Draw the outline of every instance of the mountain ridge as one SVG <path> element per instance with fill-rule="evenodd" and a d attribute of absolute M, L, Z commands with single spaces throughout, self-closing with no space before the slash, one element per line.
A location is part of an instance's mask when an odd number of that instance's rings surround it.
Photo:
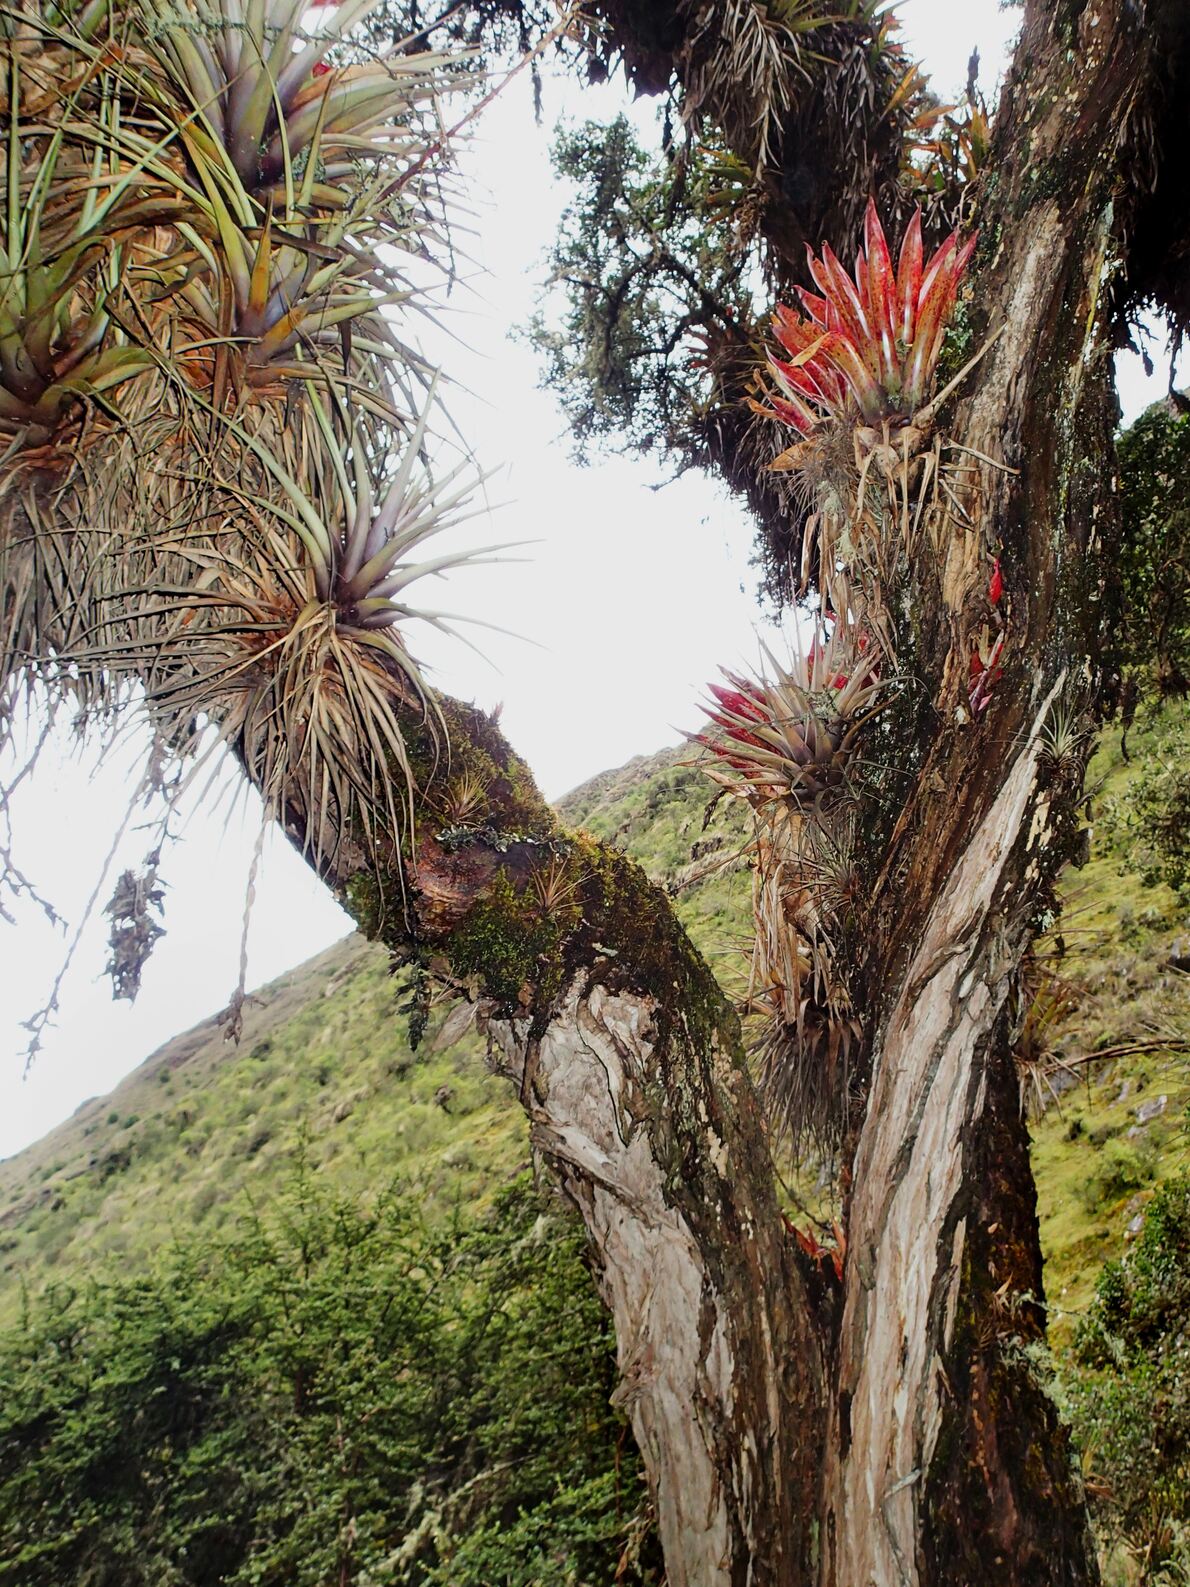
<path fill-rule="evenodd" d="M 90 1099 L 36 1143 L 0 1163 L 0 1322 L 14 1318 L 23 1291 L 111 1259 L 140 1262 L 174 1230 L 200 1231 L 227 1223 L 244 1197 L 268 1195 L 300 1139 L 322 1173 L 361 1195 L 397 1177 L 439 1215 L 464 1203 L 480 1207 L 530 1159 L 527 1128 L 508 1084 L 488 1071 L 476 1032 L 443 1046 L 445 1003 L 434 1010 L 425 1042 L 414 1053 L 407 1042 L 403 981 L 390 975 L 384 951 L 352 934 L 251 995 L 242 1041 L 231 1049 L 213 1016 L 156 1049 L 106 1096 Z M 1189 1031 L 1185 978 L 1167 968 L 1173 941 L 1185 927 L 1174 896 L 1124 869 L 1099 821 L 1090 864 L 1066 879 L 1066 918 L 1038 952 L 1063 989 L 1060 1010 L 1046 1013 L 1035 1036 L 1058 1093 L 1067 1085 L 1060 1064 L 1070 1061 L 1079 1080 L 1034 1125 L 1034 1161 L 1050 1290 L 1071 1314 L 1086 1302 L 1099 1261 L 1119 1250 L 1138 1209 L 1184 1154 L 1182 1113 L 1190 1101 L 1190 1076 L 1174 1042 L 1167 1057 L 1151 1049 L 1152 1033 Z M 670 894 L 693 939 L 729 987 L 742 981 L 750 896 L 740 811 L 713 805 L 707 783 L 679 744 L 590 777 L 557 802 L 563 822 L 623 846 Z M 1133 728 L 1133 763 L 1106 741 L 1096 766 L 1100 813 L 1122 805 L 1162 727 Z M 1128 1046 L 1140 1032 L 1151 1048 L 1094 1064 L 1095 1050 Z M 1140 1123 L 1136 1109 L 1160 1095 L 1167 1099 L 1155 1116 Z"/>

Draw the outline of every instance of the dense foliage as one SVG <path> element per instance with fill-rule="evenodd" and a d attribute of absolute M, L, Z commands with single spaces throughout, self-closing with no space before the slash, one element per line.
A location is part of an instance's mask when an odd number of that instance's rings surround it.
<path fill-rule="evenodd" d="M 1166 884 L 1182 902 L 1190 902 L 1190 829 L 1185 816 L 1190 807 L 1190 724 L 1185 717 L 1176 717 L 1158 738 L 1126 795 L 1107 804 L 1108 831 L 1124 864 L 1134 869 L 1147 885 Z"/>
<path fill-rule="evenodd" d="M 705 461 L 698 439 L 698 415 L 707 411 L 735 353 L 749 374 L 755 359 L 746 330 L 754 309 L 749 288 L 747 238 L 728 222 L 745 174 L 731 157 L 690 145 L 658 155 L 647 150 L 622 114 L 606 126 L 593 121 L 559 132 L 553 147 L 553 167 L 573 192 L 550 261 L 559 303 L 534 323 L 531 336 L 544 358 L 544 380 L 565 412 L 578 456 L 585 460 L 600 444 L 649 454 L 660 450 L 685 463 Z"/>
<path fill-rule="evenodd" d="M 1154 405 L 1121 436 L 1118 446 L 1119 476 L 1124 529 L 1120 563 L 1123 615 L 1121 650 L 1125 664 L 1151 678 L 1162 693 L 1182 693 L 1190 688 L 1190 418 L 1170 404 Z"/>
<path fill-rule="evenodd" d="M 1190 1578 L 1190 1342 L 1190 1175 L 1184 1174 L 1160 1188 L 1149 1205 L 1141 1232 L 1127 1258 L 1105 1265 L 1093 1303 L 1076 1336 L 1068 1394 L 1074 1423 L 1083 1447 L 1101 1523 L 1107 1533 L 1123 1540 L 1141 1568 L 1141 1581 L 1183 1583 Z"/>
<path fill-rule="evenodd" d="M 322 1189 L 301 1160 L 275 1214 L 245 1217 L 233 1238 L 178 1246 L 148 1274 L 49 1290 L 0 1349 L 0 1581 L 22 1587 L 180 1587 L 410 1583 L 455 1587 L 558 1587 L 654 1581 L 652 1544 L 635 1446 L 608 1401 L 615 1377 L 608 1323 L 583 1266 L 581 1232 L 523 1177 L 500 1194 L 492 1217 L 431 1229 L 397 1188 L 367 1206 Z"/>

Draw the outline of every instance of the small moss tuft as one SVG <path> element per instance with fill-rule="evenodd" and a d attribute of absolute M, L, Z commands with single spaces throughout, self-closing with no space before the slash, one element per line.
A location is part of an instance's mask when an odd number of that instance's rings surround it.
<path fill-rule="evenodd" d="M 506 1008 L 527 1008 L 533 1001 L 549 1001 L 561 982 L 561 932 L 556 919 L 542 913 L 528 892 L 517 893 L 506 870 L 498 872 L 484 897 L 473 907 L 451 937 L 447 952 L 454 972 L 463 977 L 477 976 L 485 992 Z"/>

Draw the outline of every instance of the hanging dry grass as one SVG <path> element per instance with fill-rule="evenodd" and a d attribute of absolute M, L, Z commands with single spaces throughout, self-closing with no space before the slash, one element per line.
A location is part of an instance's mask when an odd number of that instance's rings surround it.
<path fill-rule="evenodd" d="M 851 1055 L 862 1034 L 839 965 L 828 900 L 821 886 L 821 860 L 814 857 L 813 823 L 782 810 L 758 829 L 753 905 L 755 933 L 744 1013 L 760 1017 L 759 1031 L 751 1043 L 757 1078 L 775 1134 L 787 1137 L 797 1153 L 809 1142 L 827 1151 L 839 1140 L 847 1118 Z"/>

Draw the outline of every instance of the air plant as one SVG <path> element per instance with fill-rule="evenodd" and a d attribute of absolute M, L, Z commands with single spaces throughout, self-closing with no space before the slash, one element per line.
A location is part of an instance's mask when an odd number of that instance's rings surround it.
<path fill-rule="evenodd" d="M 960 244 L 958 233 L 951 233 L 924 266 L 920 211 L 915 212 L 902 243 L 895 271 L 874 202 L 868 201 L 864 247 L 857 256 L 853 280 L 827 244 L 820 259 L 809 254 L 809 269 L 820 293 L 799 289 L 806 318 L 784 304 L 777 307 L 773 325 L 785 358 L 771 357 L 768 363 L 778 389 L 758 411 L 779 418 L 806 437 L 825 421 L 847 417 L 869 426 L 910 418 L 925 404 L 958 286 L 975 245 L 975 236 Z"/>
<path fill-rule="evenodd" d="M 71 397 L 95 398 L 162 357 L 218 397 L 247 383 L 283 395 L 285 377 L 335 378 L 390 421 L 416 404 L 429 379 L 424 364 L 399 338 L 379 310 L 414 294 L 378 245 L 423 253 L 439 228 L 422 172 L 441 139 L 423 126 L 425 111 L 460 69 L 447 56 L 399 49 L 360 65 L 344 60 L 345 32 L 371 11 L 376 0 L 347 0 L 317 30 L 306 30 L 303 0 L 262 0 L 244 10 L 237 0 L 143 0 L 122 18 L 122 48 L 106 51 L 88 43 L 93 5 L 30 12 L 28 25 L 41 39 L 37 103 L 42 122 L 21 125 L 19 48 L 7 49 L 9 135 L 0 330 L 0 429 L 46 440 Z M 126 301 L 113 323 L 108 301 L 118 286 Z"/>
<path fill-rule="evenodd" d="M 841 192 L 835 203 L 846 213 L 859 213 L 868 180 L 895 176 L 895 166 L 884 153 L 858 163 L 847 153 L 859 145 L 876 152 L 881 142 L 874 129 L 892 124 L 894 148 L 900 151 L 902 131 L 920 106 L 918 83 L 904 81 L 911 64 L 894 34 L 896 23 L 890 0 L 846 0 L 825 6 L 818 0 L 725 0 L 713 8 L 700 8 L 693 17 L 684 76 L 683 120 L 689 125 L 710 124 L 722 129 L 729 144 L 756 178 L 778 172 L 791 146 L 796 146 L 800 157 L 839 174 Z M 855 142 L 844 142 L 842 128 Z"/>
<path fill-rule="evenodd" d="M 270 211 L 262 226 L 244 230 L 227 215 L 221 215 L 219 256 L 191 227 L 181 227 L 182 243 L 158 268 L 157 302 L 172 298 L 179 329 L 175 355 L 199 385 L 212 388 L 218 406 L 226 389 L 247 386 L 277 390 L 277 382 L 314 376 L 345 382 L 374 409 L 391 418 L 398 412 L 391 371 L 400 370 L 403 399 L 412 400 L 410 374 L 421 374 L 421 361 L 405 347 L 379 309 L 412 296 L 412 290 L 397 285 L 372 253 L 345 245 L 343 220 L 337 217 L 316 236 L 309 222 L 290 227 L 275 223 Z M 386 291 L 377 286 L 387 276 Z"/>
<path fill-rule="evenodd" d="M 0 37 L 41 42 L 56 35 L 79 40 L 91 39 L 107 19 L 110 11 L 110 0 L 68 0 L 61 4 L 50 3 L 41 5 L 27 1 L 20 11 L 0 10 Z"/>
<path fill-rule="evenodd" d="M 436 98 L 467 66 L 399 42 L 371 57 L 351 33 L 376 0 L 348 0 L 327 10 L 316 0 L 140 0 L 118 9 L 101 0 L 30 0 L 0 23 L 0 99 L 8 113 L 0 271 L 0 448 L 8 462 L 0 521 L 0 713 L 16 680 L 34 678 L 114 731 L 134 696 L 163 744 L 186 745 L 188 784 L 216 742 L 229 743 L 272 814 L 301 819 L 318 863 L 347 839 L 356 847 L 411 842 L 415 764 L 448 752 L 440 709 L 408 645 L 411 618 L 449 629 L 449 613 L 417 608 L 410 586 L 484 554 L 427 551 L 425 542 L 466 515 L 463 469 L 438 469 L 429 416 L 437 395 L 431 370 L 382 311 L 418 305 L 397 256 L 428 258 L 440 242 L 444 142 Z M 18 493 L 14 452 L 32 440 L 79 464 Z M 133 985 L 142 930 L 127 961 L 112 949 L 122 984 Z M 144 914 L 134 898 L 118 900 L 120 931 Z M 88 420 L 79 447 L 75 408 Z"/>
<path fill-rule="evenodd" d="M 530 882 L 537 906 L 544 918 L 555 918 L 563 911 L 576 912 L 580 884 L 583 878 L 576 872 L 567 854 L 553 851 L 532 870 Z"/>
<path fill-rule="evenodd" d="M 726 685 L 710 684 L 711 702 L 704 706 L 715 731 L 691 736 L 713 754 L 707 773 L 722 786 L 758 805 L 786 798 L 798 806 L 815 805 L 844 783 L 847 764 L 863 726 L 882 708 L 878 658 L 872 652 L 871 639 L 842 614 L 829 625 L 820 621 L 811 644 L 796 647 L 786 667 L 765 650 L 769 670 L 754 680 L 724 670 Z"/>
<path fill-rule="evenodd" d="M 435 790 L 435 807 L 440 814 L 445 827 L 452 828 L 467 825 L 486 809 L 489 783 L 487 779 L 472 769 L 465 769 Z"/>
<path fill-rule="evenodd" d="M 362 163 L 379 158 L 405 158 L 412 166 L 426 145 L 409 124 L 412 111 L 431 102 L 445 84 L 447 67 L 457 76 L 458 59 L 425 51 L 407 52 L 397 43 L 384 56 L 361 64 L 334 62 L 348 32 L 375 9 L 380 0 L 347 0 L 343 5 L 320 3 L 330 15 L 326 26 L 307 30 L 310 0 L 260 0 L 245 6 L 234 0 L 141 0 L 137 23 L 154 65 L 144 83 L 158 98 L 171 94 L 186 126 L 186 150 L 195 170 L 263 203 L 269 195 L 291 204 L 295 183 L 306 171 L 317 175 L 310 187 L 310 200 L 321 209 L 341 208 L 357 186 Z"/>
<path fill-rule="evenodd" d="M 748 990 L 740 1008 L 761 1021 L 751 1048 L 773 1128 L 799 1145 L 807 1136 L 827 1145 L 837 1139 L 846 1115 L 849 1053 L 860 1032 L 848 991 L 839 974 L 833 932 L 848 927 L 862 898 L 845 798 L 848 764 L 864 724 L 883 708 L 882 651 L 854 609 L 845 581 L 837 573 L 828 588 L 839 614 L 818 615 L 809 645 L 798 645 L 788 666 L 780 666 L 766 650 L 768 669 L 756 680 L 726 672 L 726 685 L 712 685 L 708 714 L 715 730 L 694 738 L 712 753 L 703 770 L 726 791 L 748 802 L 755 816 L 754 929 Z"/>
<path fill-rule="evenodd" d="M 800 873 L 821 919 L 832 928 L 852 921 L 864 903 L 866 896 L 863 879 L 856 861 L 857 835 L 854 810 L 829 821 L 819 818 L 803 827 L 800 854 Z"/>
<path fill-rule="evenodd" d="M 429 693 L 415 661 L 394 642 L 381 650 L 357 643 L 337 625 L 333 608 L 317 598 L 297 544 L 266 527 L 255 560 L 243 555 L 236 567 L 224 566 L 205 592 L 174 591 L 172 634 L 154 644 L 148 665 L 139 666 L 152 719 L 160 725 L 203 714 L 217 725 L 217 740 L 230 744 L 258 787 L 271 814 L 280 814 L 282 803 L 307 807 L 307 842 L 317 860 L 333 853 L 350 828 L 366 846 L 375 842 L 374 816 L 380 814 L 393 835 L 408 830 L 407 808 L 413 782 L 401 722 L 402 706 L 423 717 L 431 713 Z"/>
<path fill-rule="evenodd" d="M 1059 698 L 1051 708 L 1042 727 L 1038 759 L 1039 768 L 1051 782 L 1060 782 L 1076 789 L 1081 787 L 1087 759 L 1093 742 L 1093 733 L 1084 714 L 1079 712 L 1069 700 Z"/>
<path fill-rule="evenodd" d="M 157 720 L 206 713 L 233 744 L 269 801 L 302 796 L 328 813 L 329 829 L 309 833 L 317 854 L 334 847 L 350 820 L 369 821 L 369 807 L 383 809 L 391 833 L 405 832 L 414 782 L 401 720 L 437 721 L 433 697 L 405 640 L 405 627 L 414 617 L 451 633 L 450 614 L 411 606 L 407 590 L 417 579 L 488 559 L 496 547 L 418 557 L 424 542 L 462 521 L 473 478 L 460 483 L 464 464 L 434 479 L 425 462 L 426 431 L 434 393 L 392 466 L 370 448 L 345 405 L 327 407 L 327 393 L 308 381 L 304 391 L 313 431 L 325 444 L 308 458 L 305 488 L 242 423 L 211 417 L 217 433 L 201 478 L 176 498 L 175 515 L 184 524 L 211 510 L 203 495 L 213 487 L 250 527 L 239 535 L 177 541 L 172 561 L 190 567 L 173 585 L 156 584 L 128 597 L 127 625 L 133 636 L 116 648 L 104 647 L 103 664 L 142 678 Z M 406 781 L 403 801 L 393 771 Z"/>
<path fill-rule="evenodd" d="M 328 506 L 332 530 L 312 512 L 300 513 L 304 528 L 298 529 L 311 561 L 318 596 L 335 607 L 337 624 L 370 635 L 369 643 L 382 645 L 395 624 L 414 615 L 435 623 L 446 614 L 415 612 L 404 603 L 404 590 L 417 579 L 464 564 L 474 565 L 502 547 L 488 547 L 480 551 L 452 552 L 419 562 L 408 561 L 410 554 L 432 536 L 463 521 L 468 514 L 460 510 L 476 484 L 463 462 L 437 480 L 425 468 L 424 449 L 428 422 L 434 407 L 436 383 L 392 473 L 387 472 L 387 458 L 379 475 L 360 429 L 351 423 L 347 408 L 339 406 L 339 418 L 351 437 L 346 454 L 314 384 L 307 381 L 306 390 L 312 413 L 325 441 L 325 452 L 314 460 L 323 477 L 318 495 Z"/>
<path fill-rule="evenodd" d="M 361 65 L 344 64 L 345 33 L 371 11 L 376 0 L 349 0 L 316 29 L 306 29 L 310 8 L 299 0 L 265 0 L 244 10 L 236 0 L 142 0 L 127 24 L 136 43 L 111 69 L 123 99 L 137 104 L 138 116 L 126 116 L 114 141 L 122 164 L 138 171 L 147 189 L 171 195 L 178 208 L 165 242 L 132 272 L 155 323 L 170 323 L 169 355 L 176 370 L 223 406 L 229 390 L 237 399 L 245 387 L 285 397 L 285 381 L 312 375 L 348 387 L 355 399 L 392 421 L 417 404 L 429 381 L 425 364 L 401 339 L 380 310 L 415 297 L 412 286 L 379 247 L 425 256 L 439 235 L 440 174 L 423 171 L 441 136 L 423 123 L 439 92 L 458 78 L 458 63 L 429 51 L 394 51 Z"/>
<path fill-rule="evenodd" d="M 21 118 L 22 66 L 15 52 L 7 60 L 9 112 L 3 199 L 3 230 L 0 245 L 0 436 L 18 438 L 24 445 L 41 445 L 53 440 L 65 414 L 83 398 L 98 399 L 153 364 L 151 352 L 130 342 L 112 321 L 107 300 L 118 287 L 127 258 L 115 238 L 148 213 L 140 202 L 122 216 L 116 201 L 101 204 L 94 187 L 105 171 L 98 151 L 87 166 L 62 169 L 65 146 L 63 128 Z M 65 188 L 81 189 L 81 197 L 63 206 L 60 195 Z"/>
<path fill-rule="evenodd" d="M 789 1134 L 796 1150 L 807 1137 L 827 1147 L 837 1140 L 845 1119 L 850 1051 L 861 1034 L 849 994 L 839 975 L 835 946 L 827 931 L 817 890 L 809 882 L 805 862 L 806 830 L 800 818 L 767 823 L 760 833 L 753 905 L 755 928 L 748 993 L 742 1011 L 760 1016 L 760 1028 L 749 1044 L 768 1115 L 776 1133 Z"/>
<path fill-rule="evenodd" d="M 1025 1012 L 1013 1049 L 1019 1084 L 1021 1111 L 1038 1117 L 1060 1094 L 1055 1082 L 1059 1072 L 1072 1073 L 1055 1044 L 1055 1038 L 1079 1007 L 1080 997 L 1072 983 L 1050 970 L 1031 956 L 1026 961 L 1018 993 Z"/>
<path fill-rule="evenodd" d="M 1001 660 L 1006 638 L 1004 631 L 993 634 L 985 627 L 975 639 L 969 661 L 968 684 L 968 695 L 970 708 L 973 715 L 981 714 L 990 703 L 996 685 L 1002 674 Z"/>

